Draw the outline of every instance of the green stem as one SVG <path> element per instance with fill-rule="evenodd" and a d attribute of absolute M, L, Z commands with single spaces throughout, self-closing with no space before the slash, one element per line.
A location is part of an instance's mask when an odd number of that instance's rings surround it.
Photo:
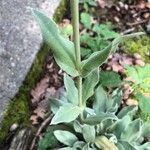
<path fill-rule="evenodd" d="M 79 0 L 71 0 L 71 10 L 72 16 L 73 32 L 73 38 L 75 47 L 75 51 L 76 59 L 77 69 L 80 69 L 81 58 L 80 51 L 80 41 L 79 26 Z"/>
<path fill-rule="evenodd" d="M 72 16 L 73 32 L 73 38 L 75 47 L 76 63 L 77 68 L 80 73 L 81 56 L 80 51 L 80 40 L 79 25 L 79 0 L 71 0 L 71 12 Z M 82 78 L 80 75 L 77 80 L 78 88 L 78 92 L 79 106 L 82 107 Z"/>

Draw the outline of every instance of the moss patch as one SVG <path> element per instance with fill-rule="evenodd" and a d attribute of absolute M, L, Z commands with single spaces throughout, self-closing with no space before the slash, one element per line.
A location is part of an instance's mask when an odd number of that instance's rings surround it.
<path fill-rule="evenodd" d="M 135 53 L 139 53 L 142 57 L 145 62 L 146 63 L 150 63 L 150 56 L 146 55 L 149 53 L 150 49 L 150 37 L 147 35 L 145 35 L 137 39 L 130 39 L 125 42 L 125 47 L 126 45 L 125 51 L 126 53 L 131 55 Z"/>
<path fill-rule="evenodd" d="M 65 12 L 69 11 L 67 9 L 70 3 L 70 1 L 68 0 L 61 0 L 59 7 L 57 8 L 55 13 L 54 16 L 54 21 L 57 22 L 61 22 L 63 17 L 65 13 Z"/>
<path fill-rule="evenodd" d="M 137 117 L 139 117 L 145 122 L 146 122 L 150 123 L 150 113 L 145 113 L 141 111 L 139 111 L 137 115 L 139 116 Z"/>
<path fill-rule="evenodd" d="M 23 84 L 20 88 L 18 93 L 8 106 L 7 110 L 5 113 L 4 119 L 2 123 L 2 125 L 0 129 L 0 144 L 2 144 L 4 140 L 8 135 L 10 126 L 14 123 L 19 123 L 19 125 L 24 126 L 26 126 L 30 124 L 29 121 L 30 112 L 29 103 L 29 94 L 32 88 L 34 88 L 37 82 L 40 77 L 43 70 L 43 65 L 45 61 L 46 56 L 47 58 L 48 50 L 49 50 L 47 45 L 45 43 L 36 57 L 34 62 L 28 75 L 25 80 Z"/>

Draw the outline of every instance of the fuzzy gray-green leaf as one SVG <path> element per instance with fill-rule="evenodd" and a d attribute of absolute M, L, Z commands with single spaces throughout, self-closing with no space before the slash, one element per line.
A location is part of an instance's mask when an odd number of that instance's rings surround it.
<path fill-rule="evenodd" d="M 124 141 L 120 141 L 120 142 L 124 148 L 126 150 L 137 150 L 135 147 L 128 142 Z"/>
<path fill-rule="evenodd" d="M 78 91 L 75 85 L 73 80 L 72 79 L 72 78 L 67 75 L 65 75 L 64 78 L 64 84 L 67 92 L 67 96 L 68 102 L 69 102 L 75 105 L 78 105 Z"/>
<path fill-rule="evenodd" d="M 51 112 L 52 111 L 55 115 L 56 113 L 59 109 L 60 107 L 66 104 L 64 101 L 54 98 L 52 99 L 50 99 Z"/>
<path fill-rule="evenodd" d="M 93 142 L 95 139 L 95 133 L 96 135 L 95 131 L 95 127 L 93 126 L 88 125 L 84 124 L 83 127 L 83 136 L 86 142 Z"/>
<path fill-rule="evenodd" d="M 92 125 L 100 124 L 102 121 L 109 120 L 118 120 L 118 119 L 114 114 L 106 113 L 100 113 L 97 115 L 88 117 L 83 121 L 87 124 Z"/>
<path fill-rule="evenodd" d="M 32 13 L 35 19 L 39 25 L 41 29 L 44 41 L 49 45 L 52 50 L 54 54 L 55 59 L 58 65 L 65 71 L 69 74 L 73 76 L 77 76 L 78 74 L 77 69 L 76 71 L 75 58 L 75 53 L 74 44 L 70 41 L 66 39 L 61 36 L 60 37 L 59 31 L 56 25 L 51 19 L 46 16 L 41 12 L 35 9 L 32 9 Z"/>
<path fill-rule="evenodd" d="M 137 119 L 135 120 L 128 125 L 125 130 L 123 130 L 121 135 L 121 139 L 125 141 L 132 142 L 136 141 L 141 135 L 141 134 L 143 123 L 141 120 L 142 119 Z"/>
<path fill-rule="evenodd" d="M 54 131 L 54 134 L 58 141 L 68 146 L 71 146 L 72 147 L 77 140 L 78 142 L 78 138 L 72 133 L 68 131 L 59 130 L 55 130 L 57 131 Z"/>
<path fill-rule="evenodd" d="M 61 107 L 60 108 L 52 119 L 51 124 L 66 123 L 70 122 L 76 119 L 82 111 L 81 108 L 80 108 L 77 106 L 75 106 L 71 104 L 66 104 L 68 105 L 65 105 Z"/>
<path fill-rule="evenodd" d="M 84 104 L 88 99 L 89 98 L 94 94 L 94 89 L 97 84 L 99 79 L 99 75 L 97 70 L 96 70 L 92 72 L 85 78 L 85 80 L 83 84 L 83 89 L 82 87 L 83 91 L 82 97 L 83 99 Z"/>
<path fill-rule="evenodd" d="M 117 118 L 121 118 L 120 119 L 127 115 L 129 115 L 132 119 L 133 117 L 136 113 L 138 109 L 138 107 L 132 106 L 128 106 L 126 107 L 125 107 L 119 112 L 117 116 L 119 117 Z"/>
<path fill-rule="evenodd" d="M 101 86 L 97 86 L 99 87 L 95 90 L 95 100 L 93 106 L 94 110 L 97 115 L 102 112 L 105 112 L 106 110 L 106 103 L 108 100 L 107 94 L 106 93 L 102 87 Z"/>
<path fill-rule="evenodd" d="M 148 142 L 139 146 L 136 146 L 137 150 L 150 150 L 150 142 Z"/>

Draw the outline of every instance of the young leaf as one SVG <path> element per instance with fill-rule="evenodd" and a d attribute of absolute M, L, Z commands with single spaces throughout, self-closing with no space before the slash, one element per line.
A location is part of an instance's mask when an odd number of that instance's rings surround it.
<path fill-rule="evenodd" d="M 75 105 L 78 105 L 78 91 L 75 85 L 73 80 L 71 79 L 72 78 L 67 75 L 65 75 L 64 78 L 64 84 L 67 92 L 67 96 L 68 102 L 69 102 Z"/>
<path fill-rule="evenodd" d="M 102 112 L 105 112 L 106 110 L 106 103 L 108 100 L 107 94 L 106 93 L 102 87 L 101 86 L 97 86 L 99 87 L 95 90 L 95 100 L 93 106 L 94 110 L 97 115 Z"/>
<path fill-rule="evenodd" d="M 142 135 L 140 136 L 146 137 L 150 137 L 150 124 L 147 122 L 145 122 L 142 129 Z"/>
<path fill-rule="evenodd" d="M 100 24 L 99 26 L 99 24 L 95 24 L 93 28 L 93 31 L 100 35 L 105 39 L 107 40 L 115 38 L 116 38 L 120 35 L 118 33 L 112 30 L 109 26 L 109 25 L 104 24 Z"/>
<path fill-rule="evenodd" d="M 82 126 L 77 120 L 73 122 L 75 123 L 73 124 L 74 130 L 78 133 L 82 133 Z"/>
<path fill-rule="evenodd" d="M 77 106 L 75 106 L 71 104 L 66 104 L 68 105 L 65 105 L 61 107 L 60 108 L 52 119 L 51 124 L 57 124 L 65 122 L 66 123 L 70 122 L 76 119 L 82 111 L 81 108 L 80 108 Z"/>
<path fill-rule="evenodd" d="M 42 32 L 43 38 L 48 45 L 49 45 L 52 50 L 54 54 L 55 59 L 58 65 L 65 71 L 72 76 L 74 76 L 74 77 L 78 75 L 78 73 L 76 69 L 75 58 L 75 51 L 74 46 L 72 42 L 66 39 L 61 36 L 60 35 L 57 27 L 55 23 L 41 12 L 35 9 L 32 9 L 32 13 L 34 17 L 38 23 L 40 27 Z"/>
<path fill-rule="evenodd" d="M 95 138 L 95 133 L 96 135 L 95 131 L 95 127 L 93 126 L 88 125 L 84 124 L 83 127 L 83 136 L 86 142 L 94 142 Z"/>
<path fill-rule="evenodd" d="M 108 120 L 118 120 L 118 119 L 114 114 L 106 113 L 99 113 L 99 115 L 92 116 L 88 117 L 84 120 L 84 123 L 91 125 L 94 125 L 99 124 L 103 121 Z"/>
<path fill-rule="evenodd" d="M 123 146 L 125 150 L 137 150 L 135 147 L 128 142 L 124 141 L 120 141 L 119 143 L 123 145 L 121 146 Z M 120 150 L 120 149 L 119 148 L 119 150 Z"/>
<path fill-rule="evenodd" d="M 141 94 L 137 94 L 136 97 L 139 101 L 139 106 L 142 111 L 146 113 L 150 113 L 150 97 L 147 97 Z"/>
<path fill-rule="evenodd" d="M 138 33 L 130 34 L 129 35 L 119 36 L 115 39 L 113 40 L 111 44 L 110 44 L 104 49 L 100 51 L 96 52 L 95 52 L 92 54 L 91 55 L 89 58 L 83 61 L 82 60 L 81 67 L 81 75 L 83 76 L 87 76 L 90 72 L 94 70 L 98 67 L 102 65 L 107 59 L 110 53 L 111 53 L 115 52 L 118 47 L 119 44 L 125 40 L 129 38 L 133 37 L 144 34 L 141 32 Z"/>
<path fill-rule="evenodd" d="M 138 107 L 132 106 L 128 106 L 126 107 L 125 107 L 119 112 L 117 116 L 119 117 L 117 118 L 121 118 L 120 119 L 126 116 L 127 115 L 129 115 L 132 119 L 133 117 L 136 113 L 138 109 Z"/>
<path fill-rule="evenodd" d="M 129 124 L 130 122 L 131 124 L 131 118 L 128 116 L 126 116 L 120 120 L 116 123 L 115 127 L 113 127 L 113 133 L 119 140 L 122 133 L 126 128 Z M 113 126 L 114 126 L 114 125 L 113 124 Z"/>
<path fill-rule="evenodd" d="M 68 103 L 61 101 L 63 100 L 55 99 L 51 99 L 50 101 L 51 109 L 51 110 L 55 115 L 56 113 L 59 109 L 60 107 Z"/>
<path fill-rule="evenodd" d="M 55 132 L 54 130 L 54 134 L 58 141 L 68 146 L 72 146 L 71 147 L 75 144 L 74 143 L 78 141 L 78 138 L 72 133 L 68 131 L 59 130 L 56 130 Z"/>
<path fill-rule="evenodd" d="M 125 150 L 125 149 L 122 144 L 118 142 L 117 144 L 116 144 L 118 149 L 121 150 Z"/>
<path fill-rule="evenodd" d="M 82 149 L 84 147 L 85 143 L 86 142 L 80 141 L 78 141 L 75 143 L 74 144 L 73 146 L 74 150 Z"/>
<path fill-rule="evenodd" d="M 150 148 L 150 142 L 148 142 L 144 144 L 139 146 L 136 146 L 137 150 L 149 150 Z"/>
<path fill-rule="evenodd" d="M 85 104 L 88 99 L 89 98 L 94 94 L 94 89 L 97 84 L 99 79 L 99 75 L 97 71 L 98 70 L 96 70 L 92 72 L 88 75 L 83 84 L 83 92 L 82 99 L 83 97 L 83 101 Z"/>
<path fill-rule="evenodd" d="M 106 72 L 101 72 L 100 75 L 100 82 L 103 86 L 108 87 L 114 87 L 118 86 L 121 82 L 120 75 L 115 72 L 111 71 L 104 71 Z"/>
<path fill-rule="evenodd" d="M 95 52 L 92 54 L 91 55 L 89 58 L 83 61 L 82 60 L 82 64 L 81 75 L 84 77 L 88 75 L 88 74 L 104 63 L 108 57 L 111 51 L 111 45 L 108 46 L 103 50 L 96 52 Z"/>
<path fill-rule="evenodd" d="M 90 29 L 91 27 L 92 22 L 92 18 L 91 18 L 90 14 L 86 13 L 81 13 L 81 23 L 83 23 L 86 28 Z"/>
<path fill-rule="evenodd" d="M 141 135 L 141 134 L 143 123 L 141 119 L 137 119 L 135 120 L 128 125 L 125 130 L 122 131 L 121 138 L 123 141 L 133 142 L 137 140 Z"/>

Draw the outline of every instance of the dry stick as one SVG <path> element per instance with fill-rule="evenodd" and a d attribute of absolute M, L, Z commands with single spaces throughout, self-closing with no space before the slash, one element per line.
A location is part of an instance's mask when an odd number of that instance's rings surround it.
<path fill-rule="evenodd" d="M 52 113 L 41 125 L 36 133 L 36 134 L 31 144 L 30 150 L 34 150 L 33 149 L 35 146 L 36 141 L 38 137 L 47 124 L 50 123 L 51 120 L 53 116 Z"/>
<path fill-rule="evenodd" d="M 130 33 L 134 31 L 135 30 L 134 26 L 133 28 L 128 29 L 124 31 L 121 33 L 122 35 Z"/>
<path fill-rule="evenodd" d="M 127 25 L 132 26 L 138 25 L 143 23 L 147 22 L 147 20 L 143 20 L 143 21 L 131 23 L 127 23 Z"/>

